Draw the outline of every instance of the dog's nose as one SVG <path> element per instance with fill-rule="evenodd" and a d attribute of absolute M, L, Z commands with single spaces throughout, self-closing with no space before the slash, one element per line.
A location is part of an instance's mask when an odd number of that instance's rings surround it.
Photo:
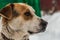
<path fill-rule="evenodd" d="M 41 19 L 40 27 L 41 26 L 42 26 L 42 30 L 45 30 L 47 26 L 48 22 L 44 21 L 46 20 Z"/>
<path fill-rule="evenodd" d="M 48 22 L 47 22 L 42 19 L 41 20 L 40 27 L 41 25 L 42 29 L 40 31 L 44 32 L 47 26 Z"/>
<path fill-rule="evenodd" d="M 40 24 L 44 27 L 46 27 L 48 23 L 49 22 L 47 22 L 42 19 L 41 18 L 41 23 Z"/>

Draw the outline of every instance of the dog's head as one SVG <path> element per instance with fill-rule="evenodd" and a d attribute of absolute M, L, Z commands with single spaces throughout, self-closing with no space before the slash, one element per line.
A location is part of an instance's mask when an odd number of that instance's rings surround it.
<path fill-rule="evenodd" d="M 8 26 L 9 25 L 11 29 L 16 30 L 21 30 L 31 33 L 36 33 L 40 32 L 45 31 L 47 24 L 47 22 L 35 15 L 35 10 L 30 6 L 26 4 L 22 3 L 12 3 L 14 4 L 9 4 L 1 10 L 0 9 L 0 14 L 3 18 L 4 20 L 2 21 L 7 22 L 8 22 Z M 3 21 L 6 19 L 7 19 L 7 21 Z"/>

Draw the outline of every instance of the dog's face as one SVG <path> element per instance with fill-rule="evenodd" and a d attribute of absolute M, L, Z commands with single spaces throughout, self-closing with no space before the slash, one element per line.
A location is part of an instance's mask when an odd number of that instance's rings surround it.
<path fill-rule="evenodd" d="M 9 4 L 0 11 L 0 15 L 5 19 L 7 19 L 8 24 L 11 28 L 12 29 L 17 31 L 18 30 L 27 31 L 25 32 L 32 33 L 36 33 L 44 31 L 47 25 L 47 22 L 42 19 L 41 19 L 35 15 L 35 13 L 34 9 L 30 6 L 26 4 L 22 3 L 12 3 L 14 4 Z"/>

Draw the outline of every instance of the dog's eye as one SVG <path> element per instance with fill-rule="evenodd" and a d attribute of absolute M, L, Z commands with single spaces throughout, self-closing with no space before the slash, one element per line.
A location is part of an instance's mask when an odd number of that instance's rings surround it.
<path fill-rule="evenodd" d="M 24 13 L 25 16 L 30 16 L 32 14 L 29 12 Z"/>

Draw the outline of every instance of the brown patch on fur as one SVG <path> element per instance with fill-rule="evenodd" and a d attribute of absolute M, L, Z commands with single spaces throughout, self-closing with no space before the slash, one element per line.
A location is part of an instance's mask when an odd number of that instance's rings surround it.
<path fill-rule="evenodd" d="M 17 17 L 19 15 L 17 11 L 15 10 L 14 9 L 14 4 L 9 4 L 11 5 L 8 5 L 5 7 L 0 11 L 0 15 L 4 17 L 5 18 L 9 19 L 9 20 L 13 18 L 13 17 Z"/>
<path fill-rule="evenodd" d="M 14 3 L 15 4 L 10 4 L 8 5 L 0 11 L 3 17 L 4 17 L 10 20 L 11 19 L 18 16 L 22 15 L 25 20 L 32 19 L 33 16 L 30 12 L 30 11 L 26 5 L 24 3 L 23 5 Z M 26 16 L 25 14 L 29 15 L 30 16 Z"/>
<path fill-rule="evenodd" d="M 33 18 L 33 16 L 29 10 L 26 10 L 26 12 L 24 12 L 23 17 L 25 20 L 29 20 Z"/>
<path fill-rule="evenodd" d="M 0 11 L 1 12 L 1 16 L 6 17 L 4 18 L 11 19 L 12 17 L 12 13 L 11 6 L 8 6 L 4 8 Z"/>
<path fill-rule="evenodd" d="M 16 10 L 13 10 L 12 13 L 13 16 L 11 17 L 16 17 L 20 15 Z"/>
<path fill-rule="evenodd" d="M 14 8 L 18 13 L 19 11 L 19 14 L 24 12 L 27 8 L 27 6 L 18 4 L 15 4 L 15 8 Z"/>
<path fill-rule="evenodd" d="M 16 10 L 17 14 L 18 12 L 20 16 L 21 15 L 24 19 L 25 20 L 32 19 L 33 16 L 30 12 L 30 11 L 26 5 L 15 4 L 15 9 L 13 10 Z M 28 16 L 24 15 L 26 14 L 30 15 Z"/>

